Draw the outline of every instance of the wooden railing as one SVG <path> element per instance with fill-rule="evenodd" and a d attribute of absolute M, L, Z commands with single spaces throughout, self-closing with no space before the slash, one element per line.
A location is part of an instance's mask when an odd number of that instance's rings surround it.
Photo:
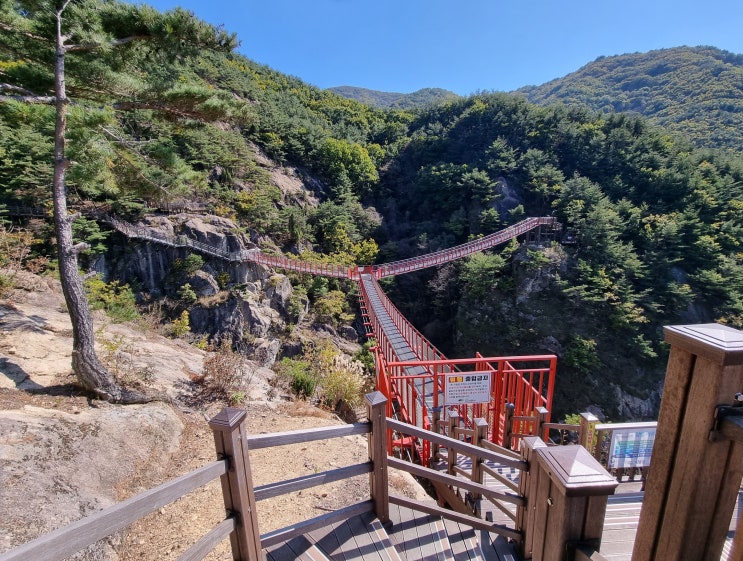
<path fill-rule="evenodd" d="M 218 477 L 224 477 L 228 470 L 228 461 L 224 459 L 209 464 L 197 470 L 101 511 L 63 527 L 0 555 L 0 561 L 27 561 L 32 560 L 59 561 L 96 542 L 128 526 L 132 523 L 185 495 L 205 485 Z M 197 559 L 203 558 L 217 543 L 236 530 L 235 517 L 229 517 L 221 522 L 201 540 L 192 546 L 186 553 L 190 555 L 201 553 L 201 557 L 189 557 Z"/>
<path fill-rule="evenodd" d="M 375 512 L 381 523 L 389 520 L 389 505 L 394 504 L 442 517 L 522 543 L 537 531 L 535 527 L 520 526 L 515 516 L 513 526 L 489 522 L 471 514 L 423 504 L 389 493 L 387 470 L 392 467 L 446 486 L 462 489 L 500 505 L 509 504 L 521 510 L 525 509 L 529 497 L 512 489 L 508 492 L 495 491 L 480 482 L 487 463 L 496 463 L 530 473 L 529 460 L 516 453 L 480 441 L 481 447 L 459 440 L 464 436 L 471 436 L 467 429 L 451 430 L 455 438 L 434 434 L 386 417 L 386 398 L 378 391 L 365 396 L 369 422 L 271 434 L 247 435 L 245 431 L 245 410 L 226 408 L 209 422 L 214 434 L 218 460 L 192 472 L 0 555 L 0 561 L 15 561 L 35 559 L 60 560 L 105 537 L 122 529 L 144 516 L 219 477 L 221 481 L 227 517 L 181 555 L 179 561 L 195 561 L 203 558 L 229 535 L 234 560 L 257 561 L 262 559 L 262 549 L 366 512 Z M 248 450 L 293 444 L 368 433 L 369 461 L 257 487 L 253 486 Z M 333 512 L 263 534 L 258 531 L 257 503 L 266 499 L 367 473 L 370 475 L 369 500 L 357 502 Z M 458 473 L 445 473 L 388 456 L 386 443 L 388 431 L 395 431 L 431 441 L 455 454 L 468 455 L 479 469 L 477 475 L 464 479 Z"/>
<path fill-rule="evenodd" d="M 518 459 L 512 452 L 491 449 L 480 439 L 481 448 L 458 439 L 477 439 L 482 430 L 480 421 L 472 428 L 452 426 L 449 431 L 455 438 L 436 434 L 386 417 L 386 398 L 378 391 L 365 396 L 370 422 L 266 435 L 248 436 L 245 431 L 245 411 L 227 408 L 211 420 L 218 460 L 190 473 L 1 554 L 0 561 L 61 560 L 220 476 L 227 516 L 180 557 L 179 561 L 203 559 L 224 537 L 229 536 L 234 560 L 259 561 L 262 548 L 360 513 L 374 511 L 381 522 L 388 520 L 390 503 L 441 516 L 519 541 L 524 559 L 547 561 L 601 561 L 600 544 L 607 497 L 618 483 L 582 446 L 549 447 L 538 437 L 526 437 Z M 672 346 L 654 453 L 634 547 L 633 561 L 650 561 L 719 559 L 743 475 L 743 332 L 711 324 L 666 328 L 666 338 Z M 249 449 L 369 433 L 369 462 L 253 488 Z M 295 525 L 262 535 L 258 531 L 256 501 L 365 473 L 370 473 L 370 499 Z M 390 495 L 387 474 L 388 466 L 487 498 L 495 502 L 516 505 L 517 511 L 514 527 L 491 523 L 468 515 Z M 387 456 L 388 432 L 392 430 L 431 441 L 440 449 L 470 456 L 474 465 L 491 461 L 521 469 L 517 492 L 497 492 L 478 482 L 484 468 L 465 473 L 444 473 Z M 731 559 L 743 558 L 743 529 L 737 528 Z"/>

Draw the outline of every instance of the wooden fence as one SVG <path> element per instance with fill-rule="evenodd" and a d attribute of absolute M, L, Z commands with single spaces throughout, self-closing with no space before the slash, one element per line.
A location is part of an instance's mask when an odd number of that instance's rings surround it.
<path fill-rule="evenodd" d="M 460 441 L 459 437 L 476 438 L 482 429 L 475 426 L 472 433 L 450 431 L 456 438 L 431 433 L 386 417 L 386 398 L 378 391 L 365 396 L 370 422 L 249 437 L 245 432 L 245 411 L 227 408 L 210 421 L 219 460 L 0 555 L 0 561 L 61 560 L 220 476 L 227 516 L 183 554 L 178 561 L 199 561 L 229 535 L 234 560 L 259 561 L 263 548 L 358 514 L 373 511 L 382 522 L 388 521 L 390 503 L 436 515 L 519 541 L 524 559 L 543 561 L 603 561 L 599 549 L 607 497 L 618 484 L 582 446 L 548 447 L 539 437 L 526 437 L 519 458 Z M 672 346 L 653 457 L 633 553 L 633 561 L 702 560 L 719 559 L 743 474 L 743 332 L 722 325 L 666 327 L 666 339 Z M 369 462 L 253 488 L 248 449 L 369 433 Z M 256 501 L 365 473 L 370 473 L 370 498 L 329 514 L 262 535 L 258 532 Z M 471 457 L 474 465 L 490 460 L 522 470 L 517 493 L 497 492 L 456 472 L 444 473 L 387 456 L 387 430 L 430 440 L 434 445 Z M 426 506 L 388 493 L 387 466 L 495 500 L 516 505 L 517 515 L 513 528 L 435 506 Z M 743 559 L 743 528 L 738 527 L 731 559 Z"/>
<path fill-rule="evenodd" d="M 528 499 L 514 488 L 509 492 L 494 491 L 481 483 L 481 475 L 464 479 L 455 471 L 446 473 L 387 456 L 387 431 L 394 431 L 427 439 L 452 453 L 469 455 L 480 474 L 487 469 L 485 462 L 494 462 L 528 472 L 528 460 L 516 453 L 499 448 L 489 449 L 491 443 L 483 442 L 484 448 L 459 440 L 463 433 L 454 431 L 455 438 L 431 433 L 385 417 L 386 399 L 379 391 L 366 395 L 368 422 L 280 433 L 250 436 L 245 433 L 245 410 L 226 408 L 208 423 L 213 430 L 218 460 L 190 473 L 36 539 L 0 555 L 0 561 L 18 561 L 32 559 L 59 561 L 107 536 L 122 530 L 134 522 L 219 477 L 225 503 L 226 517 L 179 557 L 179 561 L 196 561 L 202 559 L 222 541 L 229 536 L 234 559 L 252 561 L 262 560 L 262 549 L 359 514 L 374 511 L 381 522 L 389 520 L 389 505 L 394 504 L 439 516 L 523 543 L 527 537 L 535 533 L 535 528 L 517 525 L 508 526 L 487 521 L 469 513 L 459 512 L 436 506 L 422 505 L 407 498 L 389 494 L 387 468 L 393 467 L 442 485 L 459 488 L 494 502 L 511 504 L 522 510 L 526 509 Z M 248 450 L 314 441 L 369 433 L 369 461 L 253 488 Z M 259 534 L 256 504 L 262 500 L 366 473 L 370 474 L 369 500 L 361 501 L 330 513 L 264 534 Z"/>

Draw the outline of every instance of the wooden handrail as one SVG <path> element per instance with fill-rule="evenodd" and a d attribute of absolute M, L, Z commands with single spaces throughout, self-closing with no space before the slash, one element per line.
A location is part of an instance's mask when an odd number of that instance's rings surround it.
<path fill-rule="evenodd" d="M 297 430 L 248 436 L 247 441 L 250 449 L 253 450 L 278 446 L 295 444 L 348 436 L 366 434 L 371 432 L 371 423 L 367 422 L 359 422 L 361 423 L 348 424 Z"/>
<path fill-rule="evenodd" d="M 201 561 L 225 538 L 235 531 L 236 527 L 236 521 L 233 516 L 224 520 L 216 526 L 180 556 L 177 561 Z"/>
<path fill-rule="evenodd" d="M 450 475 L 442 473 L 438 471 L 392 457 L 388 457 L 387 462 L 389 467 L 392 467 L 432 481 L 437 481 L 453 487 L 458 487 L 472 492 L 479 493 L 495 501 L 501 501 L 520 506 L 524 506 L 525 502 L 522 496 L 495 491 L 482 484 L 476 483 Z"/>
<path fill-rule="evenodd" d="M 466 515 L 444 508 L 411 500 L 407 498 L 395 495 L 390 495 L 389 502 L 403 507 L 437 516 L 463 524 L 476 529 L 499 534 L 513 540 L 520 541 L 523 537 L 522 533 L 503 525 L 490 522 L 471 516 Z"/>
<path fill-rule="evenodd" d="M 366 474 L 372 472 L 374 465 L 370 462 L 365 462 L 331 470 L 316 473 L 284 481 L 270 483 L 262 486 L 257 487 L 254 489 L 256 501 L 260 501 L 290 493 L 299 491 L 313 487 L 338 481 L 360 475 Z"/>
<path fill-rule="evenodd" d="M 387 427 L 398 431 L 401 433 L 419 437 L 449 448 L 453 448 L 464 454 L 471 456 L 476 456 L 483 460 L 489 460 L 510 467 L 521 470 L 529 469 L 525 461 L 513 459 L 513 457 L 502 452 L 495 452 L 483 447 L 479 447 L 451 438 L 428 431 L 419 428 L 393 419 L 387 419 Z"/>
<path fill-rule="evenodd" d="M 166 505 L 214 480 L 227 472 L 227 460 L 218 460 L 182 476 L 58 529 L 0 555 L 0 561 L 27 561 L 31 559 L 42 559 L 46 561 L 59 561 L 103 538 L 108 536 Z"/>
<path fill-rule="evenodd" d="M 369 512 L 373 512 L 374 508 L 374 500 L 366 500 L 302 522 L 261 535 L 260 542 L 260 548 L 266 548 L 278 544 L 316 529 L 330 525 L 334 523 L 343 521 L 355 516 Z"/>

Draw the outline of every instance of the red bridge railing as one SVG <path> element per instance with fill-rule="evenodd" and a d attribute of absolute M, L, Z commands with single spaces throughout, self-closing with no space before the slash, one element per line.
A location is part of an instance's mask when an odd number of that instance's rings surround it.
<path fill-rule="evenodd" d="M 388 399 L 388 415 L 425 429 L 431 429 L 434 411 L 441 411 L 443 420 L 449 410 L 456 410 L 466 427 L 472 428 L 476 418 L 486 418 L 489 428 L 489 440 L 499 445 L 505 445 L 507 404 L 511 404 L 514 418 L 533 417 L 538 406 L 547 409 L 547 422 L 551 411 L 557 358 L 553 355 L 539 355 L 504 357 L 483 357 L 478 354 L 475 358 L 461 359 L 448 359 L 411 324 L 385 295 L 374 278 L 366 277 L 359 283 L 362 312 L 369 335 L 376 338 L 376 355 L 377 387 Z M 489 373 L 491 382 L 489 401 L 484 403 L 448 406 L 445 402 L 446 377 L 453 374 L 466 375 L 470 372 Z M 518 425 L 518 435 L 535 434 L 536 424 L 523 421 Z M 417 448 L 423 464 L 430 458 L 430 444 L 422 441 Z M 415 359 L 402 359 L 400 350 L 413 352 Z M 519 448 L 515 438 L 508 447 Z M 404 339 L 404 345 L 399 342 L 399 335 Z"/>
<path fill-rule="evenodd" d="M 352 278 L 355 273 L 352 267 L 345 265 L 331 264 L 307 261 L 299 259 L 288 258 L 283 256 L 271 255 L 260 252 L 253 252 L 248 257 L 249 260 L 272 267 L 301 272 L 337 278 Z"/>
<path fill-rule="evenodd" d="M 420 256 L 397 261 L 375 266 L 374 271 L 376 277 L 378 278 L 410 272 L 445 263 L 507 242 L 512 239 L 542 226 L 556 227 L 558 223 L 554 217 L 536 217 L 526 219 L 497 232 L 454 247 Z"/>

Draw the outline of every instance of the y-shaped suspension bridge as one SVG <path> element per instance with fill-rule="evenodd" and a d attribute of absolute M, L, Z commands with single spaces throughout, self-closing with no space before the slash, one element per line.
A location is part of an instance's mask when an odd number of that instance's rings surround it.
<path fill-rule="evenodd" d="M 153 229 L 133 225 L 107 216 L 104 220 L 126 236 L 178 248 L 187 248 L 231 262 L 252 262 L 276 268 L 356 281 L 360 288 L 360 304 L 368 337 L 376 339 L 376 386 L 388 399 L 388 415 L 425 429 L 436 429 L 434 425 L 455 412 L 468 428 L 474 427 L 475 419 L 485 418 L 489 425 L 488 438 L 493 442 L 510 448 L 519 437 L 534 433 L 537 424 L 531 420 L 538 407 L 551 411 L 556 365 L 555 355 L 540 355 L 501 357 L 483 357 L 479 353 L 472 359 L 448 359 L 399 312 L 379 286 L 378 279 L 440 265 L 491 248 L 528 233 L 559 229 L 559 225 L 553 217 L 529 218 L 493 234 L 447 249 L 412 258 L 379 265 L 353 266 L 319 263 L 267 254 L 257 249 L 227 252 L 184 236 L 169 236 Z M 425 465 L 431 456 L 430 444 L 403 438 L 389 446 L 410 447 Z M 512 434 L 505 434 L 506 415 L 512 415 L 514 430 Z"/>

